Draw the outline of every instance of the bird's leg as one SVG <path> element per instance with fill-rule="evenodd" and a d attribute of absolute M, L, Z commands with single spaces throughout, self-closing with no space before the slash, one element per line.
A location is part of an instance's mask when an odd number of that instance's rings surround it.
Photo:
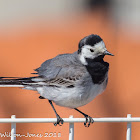
<path fill-rule="evenodd" d="M 49 100 L 49 102 L 53 109 L 55 113 L 57 118 L 57 122 L 53 124 L 56 126 L 57 126 L 58 123 L 60 127 L 61 125 L 62 127 L 63 122 L 64 122 L 62 118 L 58 115 L 53 105 L 51 100 Z"/>
<path fill-rule="evenodd" d="M 89 127 L 92 122 L 93 124 L 94 120 L 92 119 L 93 118 L 88 115 L 84 113 L 76 108 L 74 108 L 74 109 L 83 115 L 84 115 L 84 116 L 86 119 L 85 123 L 84 121 L 84 126 L 87 127 Z"/>

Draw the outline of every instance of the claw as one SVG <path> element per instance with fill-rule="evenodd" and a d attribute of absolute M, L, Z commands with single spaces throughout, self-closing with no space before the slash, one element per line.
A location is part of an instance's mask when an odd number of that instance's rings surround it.
<path fill-rule="evenodd" d="M 64 121 L 63 120 L 58 114 L 57 118 L 57 122 L 53 124 L 55 125 L 53 126 L 58 126 L 56 125 L 62 126 Z"/>
<path fill-rule="evenodd" d="M 86 119 L 85 123 L 84 121 L 84 126 L 87 127 L 89 127 L 92 122 L 93 124 L 94 120 L 92 119 L 93 118 L 89 116 L 78 109 L 76 108 L 74 108 L 74 109 L 83 115 L 84 115 L 84 116 Z"/>
<path fill-rule="evenodd" d="M 87 115 L 85 115 L 86 121 L 84 122 L 84 126 L 87 127 L 89 127 L 92 122 L 93 124 L 94 120 L 92 119 L 93 118 Z"/>

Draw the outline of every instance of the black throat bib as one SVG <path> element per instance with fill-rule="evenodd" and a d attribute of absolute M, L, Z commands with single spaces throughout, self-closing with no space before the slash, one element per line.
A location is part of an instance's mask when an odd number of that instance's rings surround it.
<path fill-rule="evenodd" d="M 109 63 L 105 62 L 104 63 L 103 57 L 104 59 L 104 55 L 100 55 L 102 56 L 99 56 L 94 59 L 92 59 L 86 58 L 86 60 L 88 64 L 89 65 L 86 65 L 87 70 L 91 76 L 92 78 L 93 83 L 96 84 L 101 84 L 105 79 L 105 77 L 108 71 L 109 67 Z"/>

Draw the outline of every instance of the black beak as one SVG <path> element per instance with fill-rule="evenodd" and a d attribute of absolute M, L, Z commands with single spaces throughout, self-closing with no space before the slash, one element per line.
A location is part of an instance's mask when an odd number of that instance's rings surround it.
<path fill-rule="evenodd" d="M 108 55 L 115 56 L 106 50 L 104 53 L 104 55 Z"/>

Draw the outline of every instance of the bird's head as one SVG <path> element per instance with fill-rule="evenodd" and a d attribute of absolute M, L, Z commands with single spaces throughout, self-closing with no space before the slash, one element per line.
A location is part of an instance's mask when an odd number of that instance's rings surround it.
<path fill-rule="evenodd" d="M 91 35 L 84 37 L 81 41 L 80 39 L 78 52 L 80 60 L 82 64 L 87 65 L 87 63 L 86 59 L 95 60 L 99 58 L 104 59 L 102 58 L 106 55 L 110 55 L 112 56 L 114 55 L 107 51 L 107 50 L 104 42 L 100 36 L 92 34 L 93 35 Z"/>

